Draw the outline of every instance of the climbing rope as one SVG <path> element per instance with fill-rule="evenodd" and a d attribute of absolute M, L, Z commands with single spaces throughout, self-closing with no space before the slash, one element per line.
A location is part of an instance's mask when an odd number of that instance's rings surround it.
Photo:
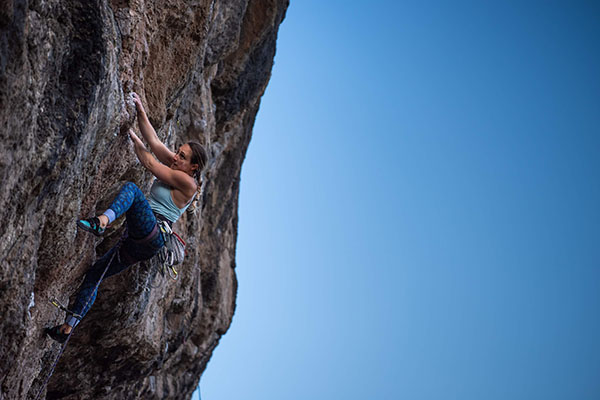
<path fill-rule="evenodd" d="M 53 364 L 49 373 L 46 378 L 35 399 L 35 400 L 39 400 L 41 395 L 45 390 L 50 379 L 57 365 L 59 360 L 63 353 L 76 327 L 73 327 L 68 335 L 59 352 Z M 119 241 L 116 246 L 115 253 L 111 256 L 110 260 L 107 265 L 99 279 L 94 289 L 89 296 L 85 305 L 83 309 L 85 309 L 91 300 L 92 297 L 97 290 L 106 273 L 112 262 L 115 256 L 119 251 L 120 247 L 123 237 Z"/>

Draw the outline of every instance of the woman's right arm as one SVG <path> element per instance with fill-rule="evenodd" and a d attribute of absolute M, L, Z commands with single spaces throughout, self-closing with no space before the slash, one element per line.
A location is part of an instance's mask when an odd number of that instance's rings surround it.
<path fill-rule="evenodd" d="M 194 179 L 183 171 L 174 170 L 160 162 L 159 163 L 146 148 L 143 142 L 135 133 L 132 129 L 129 129 L 129 133 L 134 145 L 134 151 L 143 166 L 153 174 L 156 178 L 170 186 L 180 191 L 190 199 L 198 188 Z"/>
<path fill-rule="evenodd" d="M 152 152 L 154 153 L 161 163 L 170 166 L 174 158 L 175 154 L 168 149 L 159 139 L 147 116 L 139 96 L 135 93 L 133 93 L 133 99 L 137 110 L 138 124 L 142 135 L 149 145 Z"/>

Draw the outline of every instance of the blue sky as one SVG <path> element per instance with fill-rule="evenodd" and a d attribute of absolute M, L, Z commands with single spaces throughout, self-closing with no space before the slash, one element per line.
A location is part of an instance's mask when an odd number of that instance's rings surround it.
<path fill-rule="evenodd" d="M 372 1 L 365 2 L 293 0 L 280 30 L 272 78 L 262 101 L 242 173 L 237 264 L 239 287 L 236 313 L 230 330 L 221 340 L 200 382 L 203 400 L 244 399 L 424 399 L 600 399 L 600 234 L 600 161 L 600 5 L 591 1 L 555 2 Z"/>

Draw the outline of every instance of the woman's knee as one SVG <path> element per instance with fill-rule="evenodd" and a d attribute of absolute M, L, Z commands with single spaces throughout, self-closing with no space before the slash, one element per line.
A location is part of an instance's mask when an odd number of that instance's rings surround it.
<path fill-rule="evenodd" d="M 124 184 L 122 188 L 131 191 L 135 191 L 139 190 L 139 189 L 135 183 L 129 181 Z"/>

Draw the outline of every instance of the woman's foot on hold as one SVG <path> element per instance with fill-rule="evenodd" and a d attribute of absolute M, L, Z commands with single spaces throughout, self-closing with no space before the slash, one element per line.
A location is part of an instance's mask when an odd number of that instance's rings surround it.
<path fill-rule="evenodd" d="M 82 219 L 77 221 L 77 226 L 84 230 L 92 233 L 97 236 L 102 236 L 105 231 L 105 228 L 108 223 L 108 218 L 104 215 L 98 217 L 94 217 L 87 219 Z"/>
<path fill-rule="evenodd" d="M 70 333 L 72 328 L 66 324 L 58 325 L 51 328 L 45 328 L 44 332 L 51 338 L 56 341 L 60 343 L 64 343 L 68 337 Z"/>

